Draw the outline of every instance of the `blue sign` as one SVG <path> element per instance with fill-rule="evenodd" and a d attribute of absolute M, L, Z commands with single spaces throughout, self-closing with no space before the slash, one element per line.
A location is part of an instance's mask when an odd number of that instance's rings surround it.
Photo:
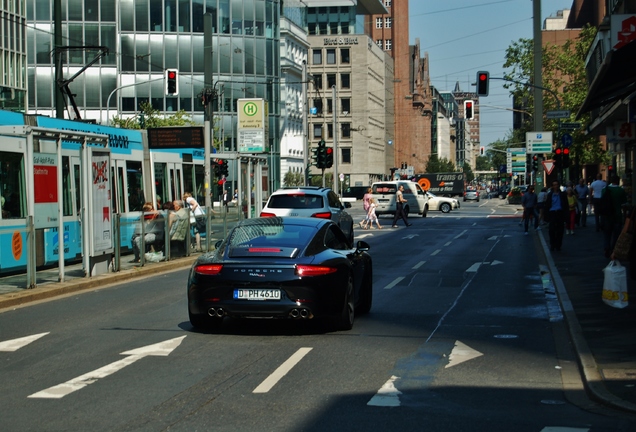
<path fill-rule="evenodd" d="M 572 134 L 566 133 L 564 135 L 563 133 L 561 140 L 563 147 L 565 147 L 567 148 L 571 146 L 573 142 Z"/>
<path fill-rule="evenodd" d="M 310 114 L 314 115 L 317 114 L 317 108 L 315 107 L 311 107 L 310 110 Z"/>

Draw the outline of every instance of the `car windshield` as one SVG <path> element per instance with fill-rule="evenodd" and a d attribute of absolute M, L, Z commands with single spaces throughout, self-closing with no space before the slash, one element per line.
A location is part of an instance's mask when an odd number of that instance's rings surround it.
<path fill-rule="evenodd" d="M 312 209 L 319 209 L 324 207 L 322 195 L 302 193 L 290 193 L 288 194 L 282 194 L 272 195 L 266 206 L 270 208 Z"/>
<path fill-rule="evenodd" d="M 316 228 L 312 226 L 297 225 L 289 224 L 260 224 L 254 225 L 237 226 L 232 232 L 228 240 L 228 246 L 231 248 L 270 248 L 274 247 L 291 248 L 301 248 L 305 246 L 316 233 Z"/>

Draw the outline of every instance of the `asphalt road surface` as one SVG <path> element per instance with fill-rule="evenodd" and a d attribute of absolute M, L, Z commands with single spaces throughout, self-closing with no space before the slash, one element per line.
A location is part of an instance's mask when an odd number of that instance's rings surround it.
<path fill-rule="evenodd" d="M 13 431 L 511 431 L 636 431 L 634 420 L 586 400 L 564 327 L 563 318 L 550 283 L 536 235 L 525 236 L 514 215 L 518 210 L 497 199 L 463 203 L 460 210 L 445 214 L 431 212 L 427 218 L 411 217 L 412 227 L 390 228 L 391 218 L 380 218 L 383 230 L 356 230 L 356 238 L 369 242 L 374 262 L 374 302 L 371 314 L 357 318 L 352 331 L 328 332 L 311 321 L 226 320 L 220 332 L 195 333 L 188 322 L 185 291 L 187 271 L 178 271 L 0 312 L 0 430 Z M 362 210 L 353 205 L 354 221 L 362 218 Z"/>

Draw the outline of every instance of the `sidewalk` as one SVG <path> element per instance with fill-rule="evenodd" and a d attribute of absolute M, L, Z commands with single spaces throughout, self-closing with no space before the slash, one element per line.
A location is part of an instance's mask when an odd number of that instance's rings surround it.
<path fill-rule="evenodd" d="M 575 235 L 564 235 L 562 251 L 558 252 L 549 252 L 548 226 L 544 224 L 538 234 L 579 361 L 584 383 L 590 396 L 601 402 L 626 411 L 636 413 L 636 307 L 634 298 L 627 308 L 617 309 L 605 305 L 601 299 L 603 280 L 603 269 L 610 261 L 603 255 L 603 233 L 595 230 L 594 217 L 590 216 L 586 228 L 575 228 Z M 25 274 L 0 278 L 0 309 L 22 305 L 31 302 L 89 289 L 101 288 L 107 285 L 159 273 L 189 268 L 200 253 L 194 253 L 187 257 L 156 263 L 147 263 L 143 268 L 129 263 L 130 257 L 123 257 L 121 271 L 90 278 L 86 278 L 80 264 L 66 267 L 66 281 L 59 283 L 57 268 L 37 273 L 38 286 L 34 289 L 24 289 Z M 628 270 L 628 286 L 632 294 L 636 291 L 636 282 L 630 279 Z M 515 225 L 513 229 L 523 230 Z"/>
<path fill-rule="evenodd" d="M 636 306 L 633 298 L 628 307 L 621 309 L 612 308 L 604 303 L 601 298 L 604 276 L 602 271 L 610 260 L 604 256 L 603 243 L 604 239 L 602 231 L 597 233 L 593 215 L 587 217 L 587 227 L 576 227 L 573 235 L 564 235 L 562 250 L 550 252 L 549 243 L 548 225 L 543 225 L 538 233 L 541 241 L 548 264 L 578 358 L 587 391 L 592 398 L 620 409 L 636 413 Z M 631 293 L 636 292 L 636 281 L 631 279 L 627 268 L 627 278 L 628 288 Z"/>

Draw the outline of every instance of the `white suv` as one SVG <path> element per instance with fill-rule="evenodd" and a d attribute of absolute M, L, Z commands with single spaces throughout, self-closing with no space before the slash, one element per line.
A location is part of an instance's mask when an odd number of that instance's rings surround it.
<path fill-rule="evenodd" d="M 395 196 L 400 184 L 404 186 L 403 196 L 407 201 L 404 205 L 404 210 L 406 214 L 413 213 L 421 214 L 423 217 L 427 217 L 428 207 L 428 198 L 425 192 L 418 183 L 404 180 L 402 181 L 386 181 L 373 183 L 372 188 L 372 195 L 377 204 L 376 214 L 395 214 L 396 206 Z"/>
<path fill-rule="evenodd" d="M 352 206 L 348 202 L 343 205 L 335 192 L 329 188 L 306 186 L 302 187 L 297 187 L 283 188 L 276 191 L 270 196 L 259 216 L 264 217 L 313 217 L 330 219 L 338 225 L 352 246 L 354 241 L 353 220 L 351 216 L 344 208 Z"/>

